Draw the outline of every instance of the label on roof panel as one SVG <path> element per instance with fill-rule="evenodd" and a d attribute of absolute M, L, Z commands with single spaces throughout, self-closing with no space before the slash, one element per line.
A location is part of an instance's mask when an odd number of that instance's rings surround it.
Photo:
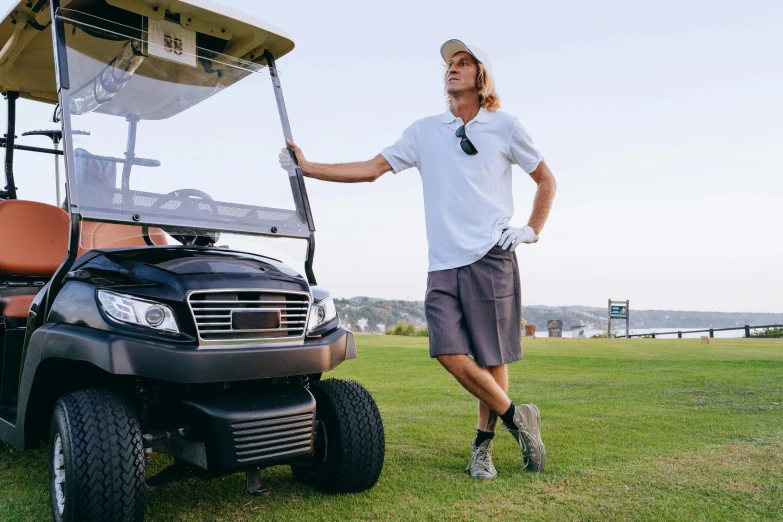
<path fill-rule="evenodd" d="M 148 55 L 153 56 L 193 67 L 197 66 L 196 51 L 196 32 L 185 28 L 176 23 L 163 20 L 159 21 L 149 18 L 147 19 L 148 27 Z"/>

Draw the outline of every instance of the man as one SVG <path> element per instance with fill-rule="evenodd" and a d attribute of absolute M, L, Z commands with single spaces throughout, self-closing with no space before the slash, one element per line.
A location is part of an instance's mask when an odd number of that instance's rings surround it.
<path fill-rule="evenodd" d="M 479 422 L 468 469 L 472 478 L 493 479 L 498 475 L 491 458 L 492 442 L 498 416 L 519 444 L 526 469 L 541 472 L 545 466 L 545 446 L 540 436 L 540 410 L 533 404 L 515 405 L 507 396 L 508 377 L 507 364 L 522 358 L 520 333 L 521 315 L 521 292 L 515 248 L 521 243 L 535 243 L 548 216 L 555 193 L 555 180 L 528 135 L 516 117 L 499 111 L 500 101 L 494 87 L 491 63 L 485 51 L 457 40 L 448 40 L 440 49 L 447 68 L 444 79 L 449 108 L 443 114 L 418 120 L 405 130 L 400 140 L 369 161 L 332 165 L 309 162 L 296 144 L 288 142 L 305 176 L 333 182 L 372 182 L 390 170 L 396 173 L 415 166 L 420 172 L 423 184 L 426 226 L 429 248 L 429 268 L 425 306 L 429 332 L 430 353 L 479 401 Z M 518 229 L 509 225 L 513 212 L 511 165 L 518 164 L 538 185 L 529 224 Z M 291 161 L 290 149 L 284 149 L 280 156 L 281 165 L 287 169 Z"/>

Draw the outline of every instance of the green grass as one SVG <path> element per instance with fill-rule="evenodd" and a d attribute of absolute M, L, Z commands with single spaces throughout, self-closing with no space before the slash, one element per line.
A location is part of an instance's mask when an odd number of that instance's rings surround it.
<path fill-rule="evenodd" d="M 359 380 L 373 393 L 384 419 L 387 441 L 386 465 L 375 489 L 358 495 L 324 496 L 294 482 L 287 466 L 263 470 L 262 481 L 273 491 L 267 498 L 251 498 L 245 494 L 243 474 L 205 482 L 193 480 L 156 490 L 147 496 L 147 520 L 229 521 L 306 520 L 537 520 L 783 520 L 783 339 L 716 339 L 706 346 L 695 340 L 526 339 L 524 360 L 511 365 L 510 396 L 518 402 L 534 402 L 541 407 L 543 431 L 548 453 L 547 472 L 536 475 L 522 471 L 518 449 L 509 435 L 499 432 L 493 457 L 501 478 L 493 482 L 473 482 L 463 473 L 475 427 L 475 402 L 427 353 L 427 339 L 390 336 L 358 336 L 359 359 L 342 364 L 331 376 Z M 47 520 L 49 516 L 45 449 L 20 453 L 0 444 L 0 520 Z M 159 469 L 165 462 L 158 456 L 152 463 Z"/>

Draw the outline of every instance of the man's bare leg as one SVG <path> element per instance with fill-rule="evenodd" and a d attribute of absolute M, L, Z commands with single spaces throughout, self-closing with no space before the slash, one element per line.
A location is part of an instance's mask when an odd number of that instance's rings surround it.
<path fill-rule="evenodd" d="M 466 355 L 443 355 L 436 357 L 439 361 L 457 380 L 462 386 L 479 400 L 479 416 L 485 410 L 484 419 L 479 421 L 479 428 L 473 441 L 473 449 L 470 461 L 465 471 L 474 479 L 493 479 L 497 477 L 497 471 L 492 463 L 491 451 L 494 432 L 494 426 L 500 413 L 505 413 L 512 404 L 505 392 L 507 377 L 505 366 L 489 368 L 480 367 L 472 358 Z M 488 423 L 492 423 L 492 429 L 486 429 Z M 491 434 L 482 433 L 490 430 Z"/>
<path fill-rule="evenodd" d="M 479 401 L 478 405 L 479 414 L 478 425 L 478 429 L 487 432 L 494 432 L 497 424 L 498 414 L 493 411 L 484 402 Z M 507 365 L 502 365 L 498 366 L 493 366 L 485 367 L 488 372 L 492 375 L 496 382 L 507 395 L 508 387 L 508 374 Z"/>
<path fill-rule="evenodd" d="M 436 357 L 446 370 L 453 375 L 464 388 L 487 406 L 489 410 L 499 414 L 506 413 L 511 403 L 505 392 L 504 388 L 500 386 L 491 372 L 486 368 L 480 367 L 470 356 L 459 354 L 453 355 L 440 355 Z"/>

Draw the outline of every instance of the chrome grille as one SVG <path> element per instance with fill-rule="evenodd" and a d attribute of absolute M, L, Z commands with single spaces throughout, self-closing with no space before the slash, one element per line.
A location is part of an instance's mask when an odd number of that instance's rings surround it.
<path fill-rule="evenodd" d="M 280 457 L 289 455 L 307 453 L 312 451 L 314 436 L 314 413 L 310 412 L 302 414 L 279 417 L 255 421 L 240 422 L 231 425 L 234 439 L 237 461 L 243 462 Z"/>
<path fill-rule="evenodd" d="M 221 290 L 219 291 L 195 291 L 188 296 L 188 302 L 195 321 L 199 337 L 203 341 L 272 340 L 286 340 L 304 337 L 310 306 L 310 297 L 307 293 L 272 291 L 245 291 Z M 273 328 L 237 329 L 234 320 L 235 312 L 267 312 L 279 314 L 279 325 Z"/>

